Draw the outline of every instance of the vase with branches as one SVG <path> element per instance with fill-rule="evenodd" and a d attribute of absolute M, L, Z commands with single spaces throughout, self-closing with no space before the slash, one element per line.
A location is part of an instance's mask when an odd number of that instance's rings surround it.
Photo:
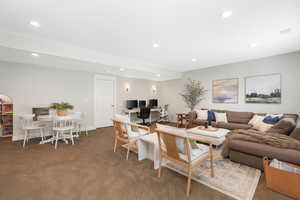
<path fill-rule="evenodd" d="M 207 91 L 202 85 L 200 81 L 188 79 L 184 86 L 184 90 L 180 93 L 179 94 L 183 99 L 187 106 L 192 112 L 196 106 L 197 105 L 203 100 L 205 95 L 207 92 Z"/>

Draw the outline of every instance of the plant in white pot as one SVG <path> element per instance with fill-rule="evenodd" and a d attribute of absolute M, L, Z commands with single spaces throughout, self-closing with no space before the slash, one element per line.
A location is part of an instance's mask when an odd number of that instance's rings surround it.
<path fill-rule="evenodd" d="M 63 102 L 59 103 L 53 103 L 49 106 L 49 110 L 50 109 L 56 110 L 57 115 L 60 116 L 65 116 L 67 115 L 67 111 L 70 110 L 71 110 L 75 107 L 74 106 L 66 102 Z"/>
<path fill-rule="evenodd" d="M 205 95 L 207 92 L 207 91 L 202 85 L 200 81 L 199 81 L 188 79 L 184 86 L 184 90 L 180 93 L 179 94 L 183 99 L 187 106 L 192 112 L 196 106 L 197 105 L 203 100 Z"/>

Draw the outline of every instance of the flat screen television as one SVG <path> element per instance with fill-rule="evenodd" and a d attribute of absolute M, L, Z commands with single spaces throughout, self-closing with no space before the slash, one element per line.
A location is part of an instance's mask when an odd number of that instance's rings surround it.
<path fill-rule="evenodd" d="M 138 102 L 140 109 L 142 107 L 146 107 L 146 100 L 139 100 Z"/>
<path fill-rule="evenodd" d="M 150 99 L 149 102 L 149 107 L 152 108 L 158 107 L 158 100 L 156 99 Z"/>
<path fill-rule="evenodd" d="M 138 101 L 136 100 L 128 100 L 127 99 L 126 104 L 127 109 L 131 109 L 139 107 L 138 106 Z"/>

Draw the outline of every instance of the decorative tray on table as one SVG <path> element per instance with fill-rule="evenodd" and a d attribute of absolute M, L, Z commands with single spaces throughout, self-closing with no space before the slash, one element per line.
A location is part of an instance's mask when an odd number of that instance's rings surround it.
<path fill-rule="evenodd" d="M 201 130 L 215 132 L 219 130 L 219 128 L 211 127 L 206 128 L 203 126 L 199 126 L 198 129 Z"/>

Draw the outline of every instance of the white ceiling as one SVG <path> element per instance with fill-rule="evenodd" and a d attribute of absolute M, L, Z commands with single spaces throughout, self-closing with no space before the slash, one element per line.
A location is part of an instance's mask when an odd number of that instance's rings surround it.
<path fill-rule="evenodd" d="M 91 63 L 95 65 L 121 67 L 131 70 L 149 73 L 149 79 L 157 79 L 161 80 L 179 77 L 181 72 L 217 65 L 275 55 L 300 50 L 300 0 L 294 0 L 198 0 L 133 0 L 129 1 L 119 0 L 91 0 L 87 1 L 79 0 L 45 0 L 41 1 L 31 0 L 22 1 L 18 0 L 0 0 L 0 47 L 10 49 L 12 56 L 15 49 L 27 52 L 35 51 L 48 57 L 43 61 L 43 56 L 39 57 L 41 63 L 57 58 Z M 226 10 L 231 10 L 233 15 L 226 19 L 221 19 L 221 13 Z M 29 25 L 29 20 L 36 20 L 41 24 L 41 28 L 35 28 Z M 290 34 L 280 34 L 281 29 L 291 28 Z M 254 49 L 250 47 L 250 43 L 258 43 Z M 151 47 L 155 42 L 161 46 L 157 48 Z M 192 58 L 196 58 L 197 62 L 192 62 Z M 161 78 L 155 75 L 161 73 Z M 169 74 L 168 78 L 163 76 Z"/>

